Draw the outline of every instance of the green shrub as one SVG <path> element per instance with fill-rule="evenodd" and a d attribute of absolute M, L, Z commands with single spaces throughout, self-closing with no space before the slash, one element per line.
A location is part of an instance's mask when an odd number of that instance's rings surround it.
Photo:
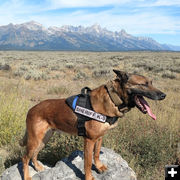
<path fill-rule="evenodd" d="M 28 71 L 29 67 L 25 65 L 23 65 L 18 68 L 23 71 Z"/>
<path fill-rule="evenodd" d="M 52 65 L 50 68 L 51 71 L 57 71 L 61 68 L 57 65 Z"/>
<path fill-rule="evenodd" d="M 164 71 L 166 72 L 162 73 L 162 78 L 176 79 L 176 74 L 170 71 Z"/>
<path fill-rule="evenodd" d="M 93 77 L 99 77 L 108 76 L 110 73 L 110 69 L 102 69 L 98 70 L 94 70 L 92 74 Z"/>
<path fill-rule="evenodd" d="M 88 78 L 86 74 L 87 73 L 82 72 L 78 70 L 74 78 L 72 79 L 74 80 L 87 79 Z"/>
<path fill-rule="evenodd" d="M 69 93 L 69 89 L 65 88 L 67 87 L 59 86 L 56 86 L 48 88 L 47 93 L 50 94 L 57 94 L 55 95 L 62 94 L 68 94 Z"/>
<path fill-rule="evenodd" d="M 49 79 L 49 78 L 46 72 L 40 71 L 42 70 L 31 69 L 24 74 L 24 78 L 27 80 L 33 79 L 33 80 L 37 81 L 43 79 L 41 80 L 45 80 Z"/>
<path fill-rule="evenodd" d="M 0 106 L 0 147 L 16 141 L 23 129 L 25 124 L 25 119 L 27 111 L 28 104 L 26 100 L 22 99 L 17 93 L 12 91 L 10 94 L 5 94 L 7 93 L 0 92 L 0 97 L 1 101 Z"/>
<path fill-rule="evenodd" d="M 21 77 L 25 74 L 25 71 L 20 69 L 16 69 L 18 70 L 14 71 L 13 75 L 14 73 L 14 76 Z"/>
<path fill-rule="evenodd" d="M 177 64 L 177 65 L 170 68 L 170 70 L 171 72 L 180 73 L 180 64 Z"/>
<path fill-rule="evenodd" d="M 7 63 L 3 64 L 0 63 L 0 70 L 8 71 L 11 70 L 11 66 L 8 64 Z"/>
<path fill-rule="evenodd" d="M 65 66 L 66 68 L 71 69 L 75 66 L 74 65 L 73 63 L 67 63 Z"/>

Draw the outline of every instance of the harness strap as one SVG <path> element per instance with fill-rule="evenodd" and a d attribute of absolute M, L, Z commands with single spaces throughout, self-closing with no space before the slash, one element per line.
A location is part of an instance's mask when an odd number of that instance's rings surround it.
<path fill-rule="evenodd" d="M 91 91 L 92 90 L 88 87 L 85 87 L 81 89 L 81 94 L 86 95 L 84 94 L 88 94 L 89 95 Z"/>
<path fill-rule="evenodd" d="M 118 117 L 107 117 L 106 123 L 107 122 L 111 125 L 115 123 L 118 119 Z"/>
<path fill-rule="evenodd" d="M 78 105 L 83 107 L 90 106 L 92 105 L 88 104 L 89 101 L 90 103 L 90 95 L 89 97 L 91 90 L 89 87 L 85 87 L 81 90 L 81 94 L 78 96 L 82 96 L 85 98 L 79 98 L 78 103 Z M 78 117 L 79 115 L 77 127 L 78 129 L 78 136 L 84 136 L 84 137 L 86 136 L 86 132 L 85 125 L 86 120 L 88 120 L 88 117 L 82 116 L 84 115 L 79 114 Z"/>
<path fill-rule="evenodd" d="M 72 106 L 73 110 L 75 110 L 77 101 L 79 96 L 76 96 L 73 101 Z"/>
<path fill-rule="evenodd" d="M 105 85 L 105 89 L 106 88 L 109 95 L 113 103 L 117 106 L 119 106 L 123 104 L 123 102 L 116 92 L 112 84 L 114 83 L 111 81 L 110 81 Z"/>
<path fill-rule="evenodd" d="M 77 126 L 78 130 L 78 136 L 82 136 L 86 137 L 86 133 L 85 124 L 86 121 L 81 118 L 80 119 L 79 117 Z"/>

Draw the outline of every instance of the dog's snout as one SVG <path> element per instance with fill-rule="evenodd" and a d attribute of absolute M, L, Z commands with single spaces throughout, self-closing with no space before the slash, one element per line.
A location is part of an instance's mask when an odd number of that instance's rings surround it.
<path fill-rule="evenodd" d="M 160 99 L 164 99 L 166 96 L 166 94 L 162 93 L 160 97 L 162 98 Z"/>
<path fill-rule="evenodd" d="M 159 100 L 161 100 L 165 99 L 166 95 L 166 94 L 161 92 L 159 95 Z"/>

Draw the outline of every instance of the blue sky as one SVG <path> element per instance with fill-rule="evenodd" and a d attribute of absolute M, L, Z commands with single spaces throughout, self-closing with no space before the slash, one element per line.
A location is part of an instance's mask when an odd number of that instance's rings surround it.
<path fill-rule="evenodd" d="M 180 46 L 180 0 L 0 0 L 0 25 L 6 25 L 10 23 L 17 24 L 22 23 L 33 20 L 38 22 L 42 24 L 47 27 L 52 26 L 72 25 L 77 26 L 81 25 L 86 26 L 90 26 L 96 23 L 101 25 L 101 26 L 113 31 L 121 31 L 119 30 L 124 29 L 129 33 L 135 36 L 144 36 L 151 37 L 161 43 L 171 44 Z"/>

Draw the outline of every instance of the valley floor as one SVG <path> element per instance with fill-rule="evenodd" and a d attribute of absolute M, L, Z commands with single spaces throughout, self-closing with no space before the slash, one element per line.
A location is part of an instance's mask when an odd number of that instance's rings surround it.
<path fill-rule="evenodd" d="M 19 161 L 24 151 L 18 146 L 18 140 L 22 137 L 25 127 L 25 120 L 28 109 L 42 100 L 50 98 L 58 98 L 67 97 L 79 93 L 84 86 L 88 86 L 93 89 L 105 83 L 109 80 L 115 77 L 113 73 L 112 69 L 118 69 L 132 73 L 136 73 L 147 76 L 153 79 L 153 84 L 168 95 L 164 101 L 148 101 L 157 117 L 157 121 L 153 121 L 148 116 L 141 113 L 135 108 L 123 118 L 119 120 L 119 126 L 106 135 L 104 139 L 103 145 L 116 151 L 128 162 L 130 166 L 136 173 L 140 179 L 148 180 L 155 179 L 164 179 L 164 166 L 167 164 L 176 164 L 180 159 L 180 130 L 180 123 L 179 119 L 180 109 L 180 74 L 180 53 L 174 52 L 83 52 L 35 51 L 0 51 L 0 148 L 0 172 Z M 45 148 L 40 154 L 39 158 L 42 162 L 54 165 L 56 161 L 63 157 L 68 155 L 74 150 L 79 149 L 83 149 L 82 138 L 62 134 L 60 138 L 57 133 L 51 140 Z"/>

